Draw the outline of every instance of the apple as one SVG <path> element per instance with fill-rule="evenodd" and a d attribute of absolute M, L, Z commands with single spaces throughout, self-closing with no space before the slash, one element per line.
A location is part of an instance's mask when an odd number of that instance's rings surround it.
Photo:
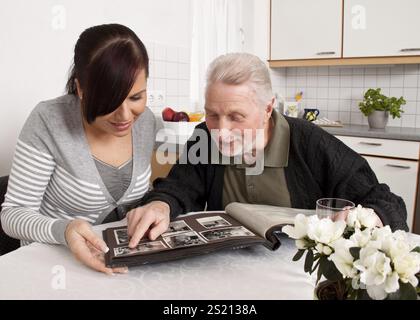
<path fill-rule="evenodd" d="M 176 113 L 174 110 L 169 107 L 166 107 L 162 112 L 162 117 L 164 121 L 174 121 L 173 119 Z"/>
<path fill-rule="evenodd" d="M 172 121 L 177 122 L 189 122 L 189 117 L 187 113 L 185 112 L 176 112 L 174 116 Z"/>

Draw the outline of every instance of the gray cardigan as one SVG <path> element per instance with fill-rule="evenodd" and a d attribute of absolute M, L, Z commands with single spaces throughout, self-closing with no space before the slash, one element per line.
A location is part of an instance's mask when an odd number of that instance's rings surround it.
<path fill-rule="evenodd" d="M 153 114 L 148 108 L 142 113 L 133 126 L 133 168 L 130 186 L 119 200 L 115 201 L 108 191 L 101 178 L 94 161 L 83 128 L 80 100 L 75 95 L 66 95 L 61 97 L 38 104 L 27 119 L 18 139 L 5 200 L 2 206 L 1 220 L 4 230 L 9 236 L 20 239 L 22 245 L 35 241 L 54 244 L 65 244 L 64 232 L 67 225 L 72 219 L 82 219 L 94 224 L 100 224 L 111 211 L 118 207 L 128 210 L 148 191 L 151 172 L 150 162 L 155 140 L 155 119 Z"/>

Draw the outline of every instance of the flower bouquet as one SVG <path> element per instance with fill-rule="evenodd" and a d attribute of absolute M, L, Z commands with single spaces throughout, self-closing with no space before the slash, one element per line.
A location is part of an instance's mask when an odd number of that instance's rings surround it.
<path fill-rule="evenodd" d="M 295 240 L 298 251 L 292 260 L 297 262 L 306 252 L 304 271 L 311 274 L 317 271 L 317 278 L 316 283 L 317 285 L 323 276 L 326 280 L 319 284 L 316 291 L 318 298 L 323 299 L 333 298 L 338 299 L 418 299 L 419 290 L 420 252 L 420 247 L 410 243 L 407 233 L 399 230 L 392 232 L 389 226 L 381 227 L 376 227 L 377 217 L 372 209 L 364 208 L 360 205 L 349 211 L 346 221 L 333 221 L 329 219 L 319 219 L 316 215 L 306 216 L 299 214 L 295 217 L 294 226 L 284 226 L 282 231 Z"/>

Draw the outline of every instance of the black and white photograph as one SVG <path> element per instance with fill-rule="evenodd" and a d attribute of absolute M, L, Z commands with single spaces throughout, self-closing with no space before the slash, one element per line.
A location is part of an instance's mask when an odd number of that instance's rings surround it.
<path fill-rule="evenodd" d="M 172 248 L 176 248 L 190 246 L 205 244 L 206 242 L 199 234 L 193 231 L 191 232 L 187 232 L 170 236 L 166 237 L 163 238 L 166 243 Z"/>
<path fill-rule="evenodd" d="M 130 248 L 127 246 L 122 247 L 114 248 L 114 256 L 116 257 L 120 257 L 136 255 L 147 253 L 149 253 L 152 251 L 160 251 L 167 248 L 165 244 L 161 241 L 154 241 L 148 242 L 150 241 L 146 242 L 142 242 L 138 244 L 136 248 Z"/>
<path fill-rule="evenodd" d="M 115 238 L 117 244 L 120 245 L 128 244 L 129 240 L 128 234 L 127 232 L 127 228 L 121 228 L 123 229 L 118 229 L 114 230 L 114 234 Z"/>
<path fill-rule="evenodd" d="M 156 318 L 203 318 L 203 313 L 269 317 L 261 305 L 253 315 L 249 307 L 258 300 L 270 300 L 276 311 L 282 310 L 275 300 L 420 299 L 420 0 L 0 0 L 0 275 L 0 300 L 142 300 L 157 311 Z M 357 244 L 348 249 L 349 239 L 362 233 L 377 236 L 364 237 L 363 248 Z M 370 257 L 378 257 L 379 269 L 370 268 Z M 302 246 L 302 235 L 309 235 L 310 245 Z M 148 311 L 136 303 L 136 309 L 147 315 Z M 129 310 L 111 306 L 111 310 Z M 354 320 L 363 317 L 354 312 Z"/>
<path fill-rule="evenodd" d="M 235 237 L 254 236 L 256 235 L 244 227 L 243 226 L 239 226 L 237 227 L 231 227 L 227 228 L 210 230 L 201 232 L 200 233 L 206 240 L 211 241 L 228 238 Z"/>
<path fill-rule="evenodd" d="M 197 222 L 201 224 L 204 227 L 208 229 L 212 229 L 214 228 L 231 226 L 231 223 L 230 223 L 220 216 L 213 216 L 211 217 L 206 217 L 197 219 Z"/>
<path fill-rule="evenodd" d="M 165 237 L 180 233 L 187 232 L 192 230 L 191 227 L 183 220 L 179 220 L 181 221 L 176 221 L 170 222 L 168 229 L 165 233 L 162 234 L 162 237 Z"/>

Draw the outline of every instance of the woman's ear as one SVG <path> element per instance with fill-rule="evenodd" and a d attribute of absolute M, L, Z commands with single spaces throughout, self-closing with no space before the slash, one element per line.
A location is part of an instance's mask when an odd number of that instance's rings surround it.
<path fill-rule="evenodd" d="M 82 90 L 79 82 L 78 79 L 75 79 L 76 86 L 77 90 L 78 97 L 79 97 L 81 101 L 83 97 L 83 92 Z"/>

